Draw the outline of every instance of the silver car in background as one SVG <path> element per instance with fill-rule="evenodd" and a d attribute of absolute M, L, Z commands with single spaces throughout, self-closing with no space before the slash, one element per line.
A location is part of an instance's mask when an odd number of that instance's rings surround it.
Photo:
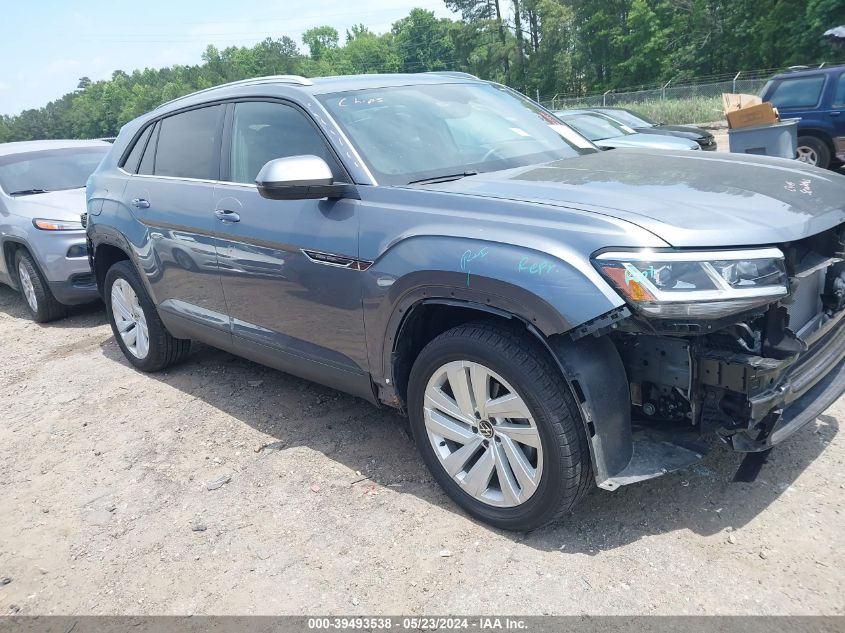
<path fill-rule="evenodd" d="M 102 141 L 50 140 L 0 144 L 0 272 L 0 282 L 21 291 L 34 320 L 40 323 L 62 318 L 66 313 L 66 306 L 91 302 L 98 299 L 96 284 L 91 273 L 81 215 L 86 210 L 85 187 L 87 180 L 111 147 L 109 143 Z"/>
<path fill-rule="evenodd" d="M 607 116 L 595 112 L 577 111 L 559 111 L 554 113 L 556 116 L 602 149 L 629 148 L 637 148 L 671 150 L 700 150 L 700 146 L 695 141 L 666 135 L 638 133 L 626 125 L 614 120 Z"/>

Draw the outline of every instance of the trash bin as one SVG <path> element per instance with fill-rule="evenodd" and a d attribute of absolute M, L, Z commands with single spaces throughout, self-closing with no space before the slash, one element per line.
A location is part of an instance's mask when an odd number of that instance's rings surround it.
<path fill-rule="evenodd" d="M 800 119 L 795 118 L 783 120 L 774 124 L 730 129 L 728 131 L 730 152 L 762 155 L 795 159 L 797 154 L 797 124 Z"/>

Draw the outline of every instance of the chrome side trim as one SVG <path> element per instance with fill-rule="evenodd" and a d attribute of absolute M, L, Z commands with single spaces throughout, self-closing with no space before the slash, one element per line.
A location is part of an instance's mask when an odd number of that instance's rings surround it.
<path fill-rule="evenodd" d="M 360 260 L 343 255 L 304 249 L 299 249 L 312 263 L 341 268 L 360 271 L 366 271 L 373 263 L 372 261 Z"/>

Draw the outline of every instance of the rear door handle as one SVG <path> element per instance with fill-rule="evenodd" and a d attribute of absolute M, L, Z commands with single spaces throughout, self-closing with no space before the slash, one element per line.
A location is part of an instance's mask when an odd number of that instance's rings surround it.
<path fill-rule="evenodd" d="M 141 208 L 145 209 L 150 207 L 150 203 L 146 199 L 142 198 L 134 198 L 131 202 L 132 205 L 137 208 Z"/>
<path fill-rule="evenodd" d="M 838 111 L 833 111 L 829 113 L 831 117 L 835 117 L 840 115 L 840 112 Z"/>
<path fill-rule="evenodd" d="M 217 219 L 223 222 L 228 223 L 240 222 L 240 217 L 238 213 L 228 210 L 221 209 L 217 209 L 214 213 Z"/>

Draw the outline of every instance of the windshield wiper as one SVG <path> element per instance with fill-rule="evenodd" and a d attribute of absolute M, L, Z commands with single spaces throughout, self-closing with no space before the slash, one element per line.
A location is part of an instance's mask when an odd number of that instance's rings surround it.
<path fill-rule="evenodd" d="M 437 176 L 423 179 L 415 180 L 408 183 L 408 185 L 419 184 L 432 184 L 453 181 L 470 176 L 478 175 L 479 172 L 469 170 L 463 172 L 454 174 Z"/>
<path fill-rule="evenodd" d="M 23 196 L 28 195 L 48 193 L 49 191 L 43 189 L 39 189 L 35 188 L 36 189 L 30 189 L 15 191 L 8 194 L 11 196 Z"/>

